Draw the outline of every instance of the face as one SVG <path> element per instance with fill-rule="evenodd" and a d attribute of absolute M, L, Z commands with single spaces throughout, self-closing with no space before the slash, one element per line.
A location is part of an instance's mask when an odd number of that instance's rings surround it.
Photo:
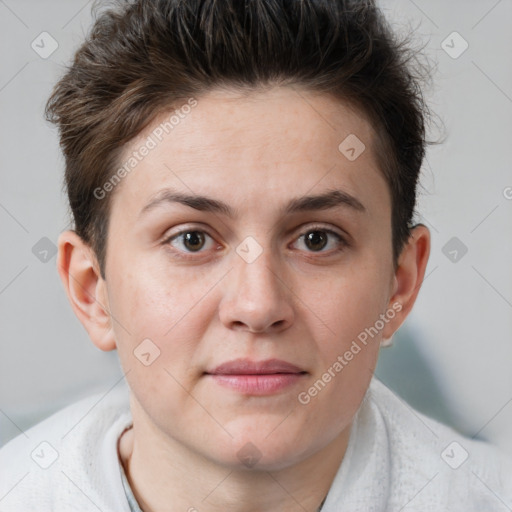
<path fill-rule="evenodd" d="M 394 283 L 392 252 L 390 193 L 375 161 L 373 128 L 356 110 L 332 98 L 282 87 L 241 96 L 234 92 L 217 90 L 199 98 L 168 134 L 153 131 L 170 116 L 164 115 L 125 148 L 124 162 L 151 137 L 158 142 L 117 187 L 113 194 L 106 264 L 106 290 L 116 346 L 132 392 L 134 423 L 163 443 L 177 443 L 214 462 L 240 467 L 243 450 L 254 451 L 261 467 L 272 469 L 284 468 L 322 449 L 348 429 L 369 385 L 382 337 L 395 329 L 391 314 Z M 361 145 L 354 146 L 354 134 L 366 147 L 358 157 Z M 270 360 L 280 360 L 265 367 L 250 365 Z M 234 361 L 234 366 L 215 371 L 221 365 Z"/>

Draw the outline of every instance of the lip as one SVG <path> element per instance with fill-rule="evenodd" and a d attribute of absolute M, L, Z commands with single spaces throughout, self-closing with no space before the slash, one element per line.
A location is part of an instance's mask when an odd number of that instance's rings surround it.
<path fill-rule="evenodd" d="M 215 368 L 215 369 L 205 373 L 216 375 L 257 375 L 280 374 L 294 374 L 307 373 L 297 366 L 284 360 L 276 359 L 269 359 L 261 361 L 255 361 L 245 358 L 241 358 L 223 363 Z"/>
<path fill-rule="evenodd" d="M 237 359 L 222 364 L 205 374 L 213 379 L 218 384 L 244 394 L 264 396 L 272 394 L 294 385 L 303 379 L 307 372 L 299 367 L 289 362 L 277 359 L 270 359 L 263 361 L 254 361 L 247 359 Z"/>

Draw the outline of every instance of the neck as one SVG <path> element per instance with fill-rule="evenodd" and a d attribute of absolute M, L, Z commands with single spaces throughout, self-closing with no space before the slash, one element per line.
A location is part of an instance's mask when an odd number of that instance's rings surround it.
<path fill-rule="evenodd" d="M 134 426 L 121 437 L 119 445 L 119 455 L 133 493 L 143 512 L 157 512 L 163 510 L 197 512 L 218 512 L 222 510 L 237 512 L 258 512 L 262 510 L 279 510 L 285 512 L 307 511 L 316 512 L 327 494 L 346 451 L 350 425 L 321 450 L 304 457 L 281 469 L 273 471 L 226 466 L 207 458 L 176 440 L 162 434 L 155 436 L 155 427 L 148 425 L 143 421 L 138 422 L 134 413 Z"/>

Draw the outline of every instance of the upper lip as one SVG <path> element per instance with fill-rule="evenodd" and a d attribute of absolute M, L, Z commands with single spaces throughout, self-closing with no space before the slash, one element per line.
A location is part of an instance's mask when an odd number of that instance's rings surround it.
<path fill-rule="evenodd" d="M 292 373 L 307 373 L 297 366 L 283 360 L 275 359 L 269 359 L 261 361 L 255 361 L 245 358 L 239 358 L 221 364 L 211 371 L 205 372 L 209 374 L 225 374 L 229 375 L 250 374 L 256 375 L 261 374 Z"/>

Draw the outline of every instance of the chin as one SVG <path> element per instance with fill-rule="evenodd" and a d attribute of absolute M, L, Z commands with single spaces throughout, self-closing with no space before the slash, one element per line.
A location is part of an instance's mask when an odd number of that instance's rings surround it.
<path fill-rule="evenodd" d="M 285 438 L 266 429 L 262 432 L 256 433 L 248 436 L 247 431 L 239 436 L 234 436 L 229 453 L 225 453 L 226 457 L 225 463 L 237 469 L 244 470 L 250 470 L 275 471 L 283 469 L 295 463 L 301 458 L 298 452 L 303 454 L 304 450 L 301 450 L 294 441 L 294 437 L 286 434 Z"/>

